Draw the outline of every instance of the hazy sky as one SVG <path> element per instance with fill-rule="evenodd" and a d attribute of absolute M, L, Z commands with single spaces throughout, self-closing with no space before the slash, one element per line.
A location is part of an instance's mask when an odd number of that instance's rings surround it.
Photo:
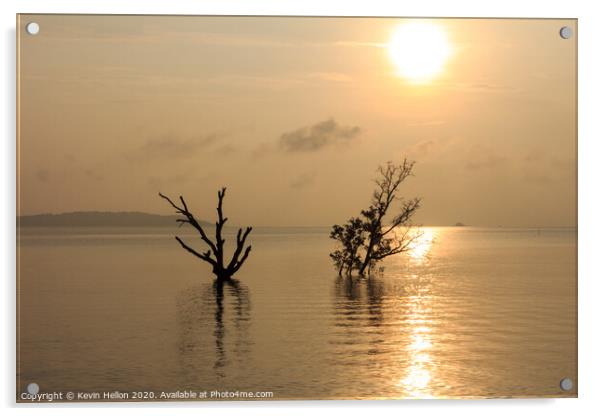
<path fill-rule="evenodd" d="M 442 225 L 460 222 L 477 225 L 530 226 L 572 226 L 576 217 L 576 42 L 559 38 L 559 27 L 576 24 L 575 20 L 431 20 L 448 35 L 451 54 L 441 72 L 429 81 L 417 85 L 400 76 L 387 46 L 394 31 L 408 19 L 323 18 L 22 16 L 20 30 L 20 139 L 19 150 L 20 214 L 86 210 L 172 212 L 156 192 L 185 196 L 200 218 L 214 218 L 217 188 L 227 186 L 226 212 L 233 224 L 266 225 L 330 225 L 357 214 L 369 201 L 375 169 L 387 160 L 400 161 L 406 156 L 416 161 L 415 174 L 403 187 L 403 195 L 423 197 L 423 206 L 416 218 L 417 223 Z M 22 28 L 29 20 L 41 24 L 38 36 L 25 35 Z"/>

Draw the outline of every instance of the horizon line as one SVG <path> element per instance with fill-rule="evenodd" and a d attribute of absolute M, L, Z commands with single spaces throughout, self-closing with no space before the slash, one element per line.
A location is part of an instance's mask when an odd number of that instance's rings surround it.
<path fill-rule="evenodd" d="M 562 228 L 578 228 L 578 224 L 572 225 L 501 225 L 469 224 L 459 221 L 454 224 L 412 224 L 411 227 L 423 227 L 427 228 L 432 227 L 450 227 L 461 228 L 465 227 L 480 228 L 533 228 L 537 229 Z M 142 211 L 111 211 L 89 210 L 81 211 L 68 211 L 55 213 L 51 212 L 47 212 L 32 214 L 16 215 L 17 220 L 24 217 L 65 215 L 72 214 L 92 213 L 103 214 L 139 214 L 163 217 L 177 217 L 178 213 L 168 214 L 160 214 Z M 253 227 L 292 228 L 321 228 L 332 227 L 332 225 L 296 225 L 253 225 Z M 200 217 L 200 221 L 206 223 L 210 226 L 214 226 L 213 222 Z M 35 227 L 62 227 L 56 225 L 36 225 Z M 225 228 L 236 228 L 241 227 L 238 225 L 230 225 Z M 88 226 L 91 227 L 101 227 L 104 225 Z M 131 227 L 145 227 L 138 225 L 134 225 Z M 113 227 L 128 227 L 126 226 L 110 226 Z M 77 227 L 85 227 L 87 226 L 75 225 Z M 67 227 L 70 225 L 65 225 L 63 227 Z"/>

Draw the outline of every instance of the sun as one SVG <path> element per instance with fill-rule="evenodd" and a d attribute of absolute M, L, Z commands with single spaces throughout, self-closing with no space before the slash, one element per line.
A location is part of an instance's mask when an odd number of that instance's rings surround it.
<path fill-rule="evenodd" d="M 446 32 L 442 27 L 435 24 L 423 22 L 412 22 L 402 24 L 395 28 L 392 36 L 388 44 L 388 50 L 390 57 L 397 69 L 399 75 L 412 83 L 421 84 L 429 81 L 442 72 L 448 59 L 453 53 Z"/>

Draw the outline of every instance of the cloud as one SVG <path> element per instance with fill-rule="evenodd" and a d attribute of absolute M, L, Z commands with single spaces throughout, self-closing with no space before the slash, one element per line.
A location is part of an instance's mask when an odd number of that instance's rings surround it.
<path fill-rule="evenodd" d="M 249 89 L 258 88 L 262 90 L 268 89 L 275 91 L 294 89 L 306 88 L 312 85 L 333 84 L 346 84 L 353 81 L 352 77 L 344 73 L 338 72 L 313 72 L 308 74 L 300 73 L 293 73 L 279 76 L 273 75 L 266 76 L 260 75 L 224 74 L 205 79 L 204 82 L 215 85 L 220 85 L 229 88 L 240 88 Z M 193 78 L 188 82 L 194 82 Z"/>
<path fill-rule="evenodd" d="M 411 155 L 413 157 L 424 158 L 433 153 L 437 150 L 437 145 L 435 141 L 430 139 L 428 140 L 424 140 L 417 143 L 413 145 L 407 150 L 407 154 Z"/>
<path fill-rule="evenodd" d="M 491 154 L 487 157 L 471 161 L 466 164 L 466 168 L 472 170 L 488 169 L 492 168 L 497 167 L 505 163 L 507 159 L 501 156 Z"/>
<path fill-rule="evenodd" d="M 576 177 L 576 164 L 574 159 L 561 159 L 554 157 L 548 157 L 542 153 L 530 152 L 524 159 L 524 163 L 523 167 L 524 173 L 523 177 L 526 182 L 534 183 L 542 185 L 547 185 L 565 180 L 574 181 Z"/>
<path fill-rule="evenodd" d="M 387 48 L 387 43 L 377 42 L 355 41 L 337 41 L 331 43 L 330 46 L 341 47 L 361 47 L 382 48 Z"/>
<path fill-rule="evenodd" d="M 463 83 L 461 82 L 441 82 L 436 84 L 441 88 L 458 91 L 472 92 L 479 93 L 517 93 L 520 91 L 513 86 L 507 85 L 484 82 Z"/>
<path fill-rule="evenodd" d="M 346 83 L 354 81 L 353 78 L 346 74 L 337 72 L 313 72 L 315 73 L 310 73 L 307 77 L 311 79 L 315 79 L 323 81 L 336 82 Z"/>
<path fill-rule="evenodd" d="M 419 121 L 407 123 L 406 124 L 407 127 L 422 127 L 435 126 L 439 126 L 445 124 L 446 122 L 442 120 L 431 120 Z"/>
<path fill-rule="evenodd" d="M 302 189 L 307 187 L 313 184 L 315 180 L 315 173 L 311 172 L 313 173 L 305 173 L 299 176 L 293 180 L 290 184 L 291 188 L 296 189 Z"/>
<path fill-rule="evenodd" d="M 265 156 L 274 150 L 274 145 L 269 143 L 263 142 L 261 142 L 253 148 L 251 152 L 251 156 L 253 159 L 257 159 L 261 158 Z"/>
<path fill-rule="evenodd" d="M 299 39 L 287 41 L 268 35 L 255 35 L 249 32 L 243 32 L 239 30 L 229 33 L 225 30 L 221 33 L 209 31 L 184 29 L 178 30 L 165 30 L 164 26 L 150 23 L 139 29 L 136 25 L 125 25 L 113 26 L 107 31 L 105 26 L 91 25 L 83 25 L 61 28 L 45 34 L 47 39 L 73 43 L 82 43 L 87 45 L 93 42 L 107 44 L 162 45 L 184 44 L 247 48 L 251 47 L 260 48 L 325 48 L 357 47 L 364 48 L 387 48 L 387 43 L 372 41 L 344 40 L 316 41 L 307 41 Z"/>
<path fill-rule="evenodd" d="M 282 134 L 279 141 L 280 147 L 288 152 L 312 152 L 317 151 L 327 146 L 335 144 L 347 144 L 359 135 L 362 130 L 357 126 L 341 126 L 333 118 L 319 122 L 313 125 L 300 128 L 296 130 Z"/>
<path fill-rule="evenodd" d="M 200 176 L 190 172 L 173 172 L 165 174 L 149 176 L 146 180 L 148 186 L 149 186 L 156 191 L 160 191 L 163 187 L 182 186 L 187 186 L 191 184 L 197 185 L 200 183 L 216 177 L 215 172 L 211 171 Z"/>
<path fill-rule="evenodd" d="M 233 154 L 237 152 L 236 148 L 230 144 L 225 144 L 214 150 L 217 155 L 223 156 L 227 156 Z"/>
<path fill-rule="evenodd" d="M 38 181 L 42 183 L 67 181 L 76 177 L 82 177 L 88 180 L 100 181 L 104 180 L 104 176 L 94 168 L 88 168 L 70 163 L 68 164 L 64 164 L 56 170 L 51 173 L 48 169 L 43 168 L 39 169 L 35 172 L 35 176 Z"/>
<path fill-rule="evenodd" d="M 292 76 L 271 76 L 249 75 L 243 75 L 225 74 L 206 79 L 205 82 L 210 84 L 221 85 L 230 88 L 244 89 L 255 88 L 259 88 L 263 90 L 267 89 L 276 91 L 283 90 L 287 90 L 293 88 L 300 88 L 305 87 L 309 84 L 308 79 Z"/>
<path fill-rule="evenodd" d="M 182 139 L 172 135 L 168 135 L 158 138 L 149 139 L 140 147 L 133 151 L 125 155 L 130 159 L 142 160 L 150 158 L 184 158 L 195 154 L 200 150 L 205 149 L 213 145 L 218 139 L 218 135 L 212 134 L 211 135 Z"/>

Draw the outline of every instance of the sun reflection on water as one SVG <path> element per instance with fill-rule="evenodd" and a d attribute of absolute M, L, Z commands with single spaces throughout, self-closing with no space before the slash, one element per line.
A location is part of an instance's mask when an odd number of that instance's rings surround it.
<path fill-rule="evenodd" d="M 404 396 L 417 397 L 430 397 L 429 384 L 431 380 L 431 374 L 432 360 L 429 351 L 432 347 L 431 337 L 430 336 L 431 328 L 426 325 L 426 319 L 415 319 L 419 316 L 414 316 L 416 324 L 412 327 L 410 337 L 410 342 L 406 347 L 408 367 L 405 377 L 401 380 L 399 384 L 404 390 Z M 410 301 L 410 315 L 419 315 L 428 314 L 431 309 L 427 307 L 431 297 L 425 296 L 414 296 Z"/>
<path fill-rule="evenodd" d="M 421 351 L 432 347 L 431 343 L 428 339 L 423 336 L 419 334 L 415 334 L 412 336 L 413 340 L 413 341 L 410 345 L 410 349 L 414 351 Z"/>
<path fill-rule="evenodd" d="M 415 232 L 414 236 L 414 240 L 410 243 L 409 247 L 408 254 L 412 260 L 419 262 L 424 261 L 427 257 L 431 250 L 435 236 L 435 230 L 428 228 L 421 228 Z"/>
<path fill-rule="evenodd" d="M 430 353 L 433 347 L 432 334 L 432 297 L 430 281 L 423 281 L 419 275 L 412 275 L 408 278 L 418 281 L 412 283 L 414 294 L 406 298 L 407 314 L 406 324 L 409 331 L 408 336 L 408 341 L 405 348 L 403 365 L 407 369 L 397 385 L 402 388 L 402 396 L 426 398 L 431 397 L 432 393 L 430 385 L 433 375 L 434 364 Z M 421 255 L 426 256 L 432 243 L 433 233 L 425 234 L 416 247 L 421 247 L 414 252 L 416 256 Z"/>

